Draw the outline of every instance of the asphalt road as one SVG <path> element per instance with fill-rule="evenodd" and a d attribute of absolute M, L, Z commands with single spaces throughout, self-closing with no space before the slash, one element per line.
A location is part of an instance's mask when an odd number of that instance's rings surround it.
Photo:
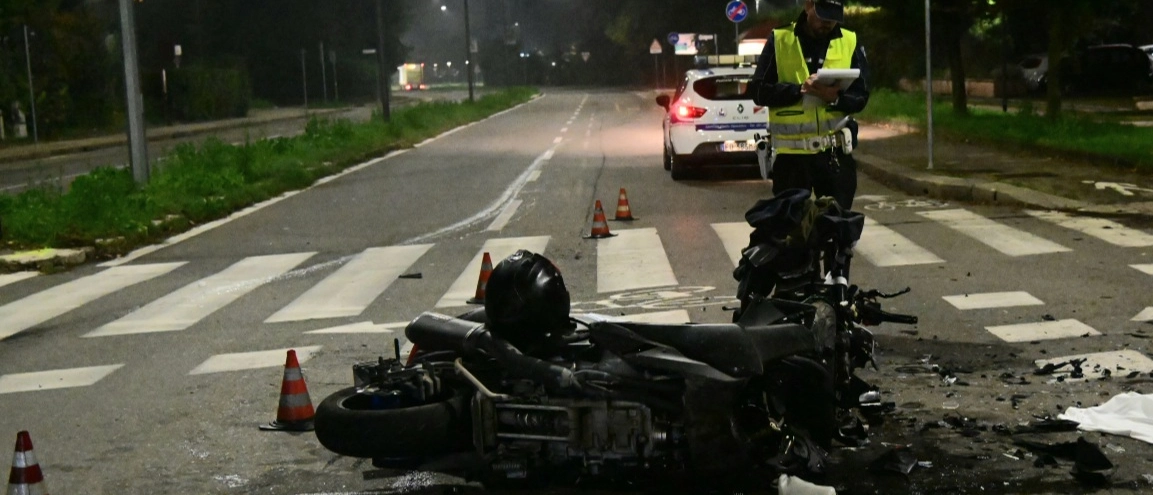
<path fill-rule="evenodd" d="M 384 324 L 406 322 L 426 310 L 459 313 L 475 288 L 480 254 L 489 250 L 496 261 L 519 246 L 544 252 L 563 272 L 577 311 L 724 323 L 734 290 L 732 253 L 747 241 L 742 215 L 756 200 L 769 196 L 769 184 L 740 171 L 709 180 L 673 182 L 660 165 L 659 111 L 648 92 L 549 90 L 535 101 L 359 168 L 172 245 L 103 266 L 89 265 L 62 274 L 0 280 L 0 438 L 29 430 L 49 489 L 56 493 L 437 493 L 438 478 L 422 474 L 377 473 L 367 462 L 329 454 L 311 434 L 261 432 L 256 427 L 275 418 L 286 348 L 298 349 L 313 403 L 351 383 L 351 364 L 391 353 L 394 334 Z M 1070 464 L 1041 470 L 991 425 L 1011 426 L 1079 404 L 1093 406 L 1124 390 L 1149 391 L 1148 324 L 1134 320 L 1149 305 L 1153 243 L 1141 245 L 1151 230 L 1128 230 L 1124 224 L 1075 231 L 1067 219 L 1042 218 L 1018 210 L 934 202 L 897 193 L 862 177 L 857 205 L 871 220 L 853 266 L 855 283 L 888 291 L 910 286 L 914 292 L 890 302 L 889 310 L 920 315 L 920 325 L 879 327 L 880 371 L 868 374 L 898 406 L 888 422 L 875 428 L 871 446 L 835 452 L 841 465 L 827 481 L 848 493 L 1077 493 L 1084 490 L 1068 475 Z M 1124 437 L 1087 434 L 1117 464 L 1113 491 L 1143 491 L 1153 470 L 1153 448 Z M 1088 366 L 1084 382 L 1031 375 L 1036 360 L 1130 350 L 1107 382 Z M 932 467 L 919 467 L 907 477 L 861 475 L 867 462 L 893 445 L 907 445 Z M 587 241 L 595 199 L 613 216 L 620 188 L 625 188 L 636 222 L 608 222 L 617 238 Z M 936 424 L 948 414 L 973 418 L 975 433 Z M 341 289 L 353 303 L 334 305 L 312 296 Z M 1118 246 L 1097 236 L 1121 232 L 1132 246 Z M 305 333 L 369 322 L 329 333 Z"/>

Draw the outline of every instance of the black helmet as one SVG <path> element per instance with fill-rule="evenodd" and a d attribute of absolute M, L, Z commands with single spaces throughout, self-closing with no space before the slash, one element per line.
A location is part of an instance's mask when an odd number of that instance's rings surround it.
<path fill-rule="evenodd" d="M 525 353 L 539 347 L 549 337 L 571 327 L 569 319 L 570 297 L 560 273 L 553 263 L 543 256 L 526 250 L 520 250 L 503 260 L 494 268 L 486 285 L 485 310 L 489 328 L 493 335 L 509 342 Z"/>

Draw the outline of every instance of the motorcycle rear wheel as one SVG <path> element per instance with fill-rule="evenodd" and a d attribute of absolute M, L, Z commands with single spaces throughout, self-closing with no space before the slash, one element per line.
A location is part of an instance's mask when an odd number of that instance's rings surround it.
<path fill-rule="evenodd" d="M 315 432 L 318 440 L 327 449 L 338 454 L 352 457 L 406 459 L 426 458 L 458 451 L 467 447 L 471 439 L 471 422 L 468 413 L 468 395 L 462 391 L 456 391 L 452 395 L 439 400 L 409 407 L 386 409 L 370 409 L 370 396 L 357 393 L 355 386 L 336 391 L 320 403 L 315 413 Z"/>

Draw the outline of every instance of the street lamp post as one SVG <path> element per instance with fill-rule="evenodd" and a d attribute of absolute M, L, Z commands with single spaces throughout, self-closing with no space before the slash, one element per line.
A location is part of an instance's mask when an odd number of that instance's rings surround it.
<path fill-rule="evenodd" d="M 38 129 L 36 112 L 35 93 L 33 87 L 33 82 L 30 59 L 29 36 L 29 30 L 26 23 L 23 28 L 24 35 L 26 62 L 28 83 L 29 87 L 30 102 L 30 106 L 32 121 L 32 128 L 35 143 L 38 143 Z"/>
<path fill-rule="evenodd" d="M 474 78 L 473 65 L 471 62 L 472 47 L 469 14 L 469 0 L 463 0 L 464 9 L 466 56 L 465 60 L 469 93 L 469 102 L 475 101 L 474 94 Z"/>
<path fill-rule="evenodd" d="M 129 129 L 128 136 L 130 151 L 130 160 L 135 181 L 139 184 L 148 183 L 150 175 L 143 116 L 143 102 L 137 56 L 133 3 L 131 0 L 119 0 L 121 32 L 121 42 L 124 59 L 125 85 Z"/>
<path fill-rule="evenodd" d="M 383 6 L 383 0 L 376 0 L 377 49 L 376 49 L 378 73 L 377 78 L 377 85 L 380 98 L 382 120 L 385 122 L 390 122 L 390 103 L 389 86 L 386 81 L 388 72 L 385 70 L 384 37 Z"/>

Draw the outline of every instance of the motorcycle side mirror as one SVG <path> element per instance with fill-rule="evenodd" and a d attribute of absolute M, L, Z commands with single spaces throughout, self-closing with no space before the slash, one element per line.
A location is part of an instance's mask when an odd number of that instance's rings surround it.
<path fill-rule="evenodd" d="M 655 100 L 657 104 L 667 110 L 669 107 L 671 102 L 671 98 L 668 94 L 663 94 L 657 96 Z"/>

